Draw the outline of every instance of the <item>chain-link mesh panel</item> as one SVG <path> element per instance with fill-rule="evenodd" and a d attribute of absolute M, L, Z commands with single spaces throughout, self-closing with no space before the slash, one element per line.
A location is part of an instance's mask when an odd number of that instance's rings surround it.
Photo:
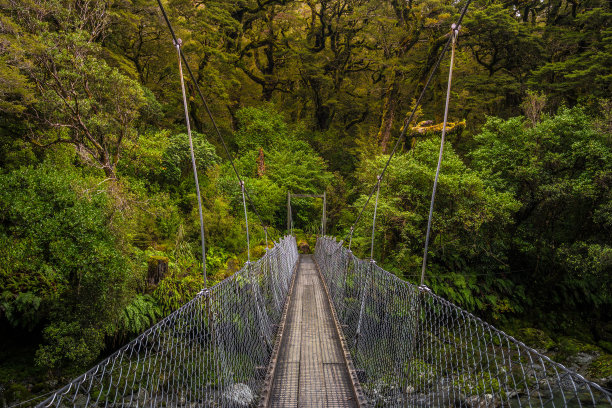
<path fill-rule="evenodd" d="M 245 265 L 243 269 L 208 290 L 202 291 L 192 300 L 84 374 L 72 381 L 39 405 L 44 407 L 85 406 L 136 407 L 186 407 L 205 406 L 224 407 L 254 405 L 263 382 L 273 346 L 273 341 L 298 257 L 295 237 L 286 237 L 255 263 Z"/>
<path fill-rule="evenodd" d="M 434 294 L 427 287 L 420 288 L 402 280 L 371 262 L 358 259 L 340 243 L 327 236 L 317 241 L 315 256 L 328 287 L 365 394 L 373 406 L 448 407 L 548 406 L 552 407 L 571 406 L 612 406 L 612 393 L 552 360 L 471 314 Z"/>

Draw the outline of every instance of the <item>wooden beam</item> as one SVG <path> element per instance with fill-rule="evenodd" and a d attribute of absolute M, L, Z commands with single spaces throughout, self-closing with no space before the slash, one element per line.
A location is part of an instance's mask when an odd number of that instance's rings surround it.
<path fill-rule="evenodd" d="M 315 194 L 291 194 L 291 197 L 300 198 L 323 198 L 324 196 L 325 195 Z"/>

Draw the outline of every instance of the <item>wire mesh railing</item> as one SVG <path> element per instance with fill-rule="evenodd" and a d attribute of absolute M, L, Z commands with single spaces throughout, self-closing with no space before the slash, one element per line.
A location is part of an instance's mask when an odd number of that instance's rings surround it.
<path fill-rule="evenodd" d="M 223 407 L 246 406 L 254 404 L 265 377 L 267 367 L 274 344 L 274 340 L 298 257 L 295 237 L 288 236 L 284 238 L 255 263 L 247 264 L 238 272 L 208 290 L 203 290 L 193 299 L 84 374 L 76 378 L 38 405 L 42 407 L 86 406 L 133 407 L 154 407 L 163 406 L 184 407 L 207 406 Z"/>
<path fill-rule="evenodd" d="M 373 262 L 359 259 L 333 238 L 325 237 L 317 239 L 315 256 L 331 297 L 364 392 L 370 404 L 376 406 L 443 407 L 515 407 L 548 406 L 553 407 L 612 406 L 612 393 L 542 354 L 462 309 L 434 294 L 424 286 L 420 288 L 402 280 L 379 267 Z"/>

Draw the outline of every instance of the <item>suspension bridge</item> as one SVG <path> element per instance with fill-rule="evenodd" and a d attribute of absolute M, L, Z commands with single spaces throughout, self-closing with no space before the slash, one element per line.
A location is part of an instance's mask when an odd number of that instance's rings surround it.
<path fill-rule="evenodd" d="M 461 22 L 471 1 L 467 1 L 424 85 L 384 167 L 349 232 L 341 241 L 326 235 L 325 195 L 296 194 L 292 196 L 322 198 L 324 203 L 320 234 L 313 255 L 299 255 L 293 231 L 290 191 L 287 206 L 287 236 L 276 241 L 257 262 L 251 262 L 247 201 L 264 229 L 268 248 L 268 230 L 254 205 L 186 59 L 162 3 L 157 0 L 177 51 L 186 122 L 200 217 L 203 269 L 206 277 L 206 256 L 201 202 L 182 67 L 186 69 L 207 112 L 240 184 L 246 224 L 248 260 L 241 270 L 213 287 L 203 289 L 191 300 L 101 362 L 56 391 L 24 403 L 41 407 L 346 407 L 462 407 L 470 408 L 501 407 L 612 407 L 612 392 L 576 373 L 470 313 L 433 293 L 424 283 L 433 210 L 443 152 L 451 85 L 455 45 Z M 441 145 L 431 198 L 420 286 L 402 280 L 376 265 L 373 252 L 380 185 L 388 166 L 405 136 L 432 78 L 449 47 L 451 54 Z M 371 257 L 362 261 L 351 252 L 353 231 L 374 196 Z"/>
<path fill-rule="evenodd" d="M 201 292 L 192 300 L 90 370 L 76 378 L 37 406 L 44 407 L 248 407 L 356 407 L 375 406 L 404 407 L 553 407 L 612 406 L 612 393 L 422 287 L 405 282 L 368 260 L 359 259 L 343 244 L 330 237 L 319 237 L 314 255 L 298 255 L 295 238 L 287 235 L 256 262 L 246 264 L 243 269 L 224 281 Z"/>

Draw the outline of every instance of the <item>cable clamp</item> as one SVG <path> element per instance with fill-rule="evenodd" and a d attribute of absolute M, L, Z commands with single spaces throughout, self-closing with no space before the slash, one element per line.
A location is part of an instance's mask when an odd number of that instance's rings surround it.
<path fill-rule="evenodd" d="M 180 48 L 182 45 L 182 39 L 179 38 L 175 41 L 174 39 L 173 42 L 174 46 L 178 48 Z"/>
<path fill-rule="evenodd" d="M 424 284 L 418 286 L 419 291 L 423 293 L 432 293 L 432 290 L 429 288 Z"/>
<path fill-rule="evenodd" d="M 453 23 L 451 26 L 451 33 L 453 36 L 453 41 L 455 41 L 458 36 L 459 32 L 459 31 L 461 28 L 461 26 L 457 26 L 456 23 Z"/>

